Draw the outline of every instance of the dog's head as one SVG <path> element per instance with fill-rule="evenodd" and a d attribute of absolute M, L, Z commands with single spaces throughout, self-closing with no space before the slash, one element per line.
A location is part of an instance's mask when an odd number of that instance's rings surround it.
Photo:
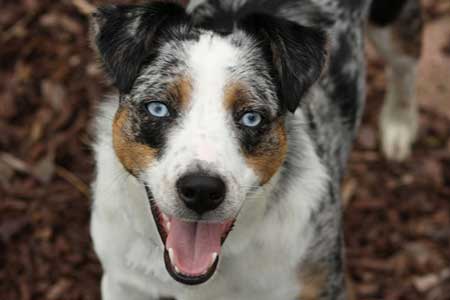
<path fill-rule="evenodd" d="M 269 182 L 282 167 L 289 147 L 285 125 L 285 115 L 297 109 L 306 91 L 319 77 L 324 64 L 326 39 L 323 32 L 270 16 L 258 14 L 244 16 L 237 21 L 231 33 L 217 32 L 207 26 L 195 25 L 182 7 L 172 3 L 153 3 L 142 6 L 109 6 L 98 9 L 93 18 L 93 37 L 105 70 L 120 93 L 120 104 L 113 123 L 113 144 L 116 155 L 125 169 L 146 186 L 153 215 L 165 246 L 165 258 L 167 269 L 175 279 L 187 284 L 196 284 L 206 281 L 215 271 L 222 244 L 230 231 L 245 200 Z"/>

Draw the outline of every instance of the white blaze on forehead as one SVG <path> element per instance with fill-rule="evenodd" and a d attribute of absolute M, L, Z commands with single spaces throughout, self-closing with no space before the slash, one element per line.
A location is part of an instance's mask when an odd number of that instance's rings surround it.
<path fill-rule="evenodd" d="M 220 152 L 224 151 L 224 147 L 232 145 L 232 141 L 228 141 L 228 145 L 224 145 L 224 141 L 230 138 L 232 134 L 230 124 L 228 124 L 231 119 L 229 113 L 225 110 L 224 99 L 224 92 L 226 85 L 232 80 L 231 75 L 230 68 L 237 65 L 239 54 L 239 50 L 234 46 L 225 38 L 208 33 L 201 36 L 199 41 L 189 45 L 186 50 L 188 57 L 187 62 L 191 80 L 192 80 L 192 90 L 191 109 L 188 111 L 184 125 L 185 130 L 189 131 L 191 135 L 190 145 L 192 146 L 193 155 L 198 159 L 212 162 L 221 156 Z"/>
<path fill-rule="evenodd" d="M 188 57 L 188 64 L 194 83 L 194 90 L 195 96 L 202 98 L 215 95 L 216 99 L 209 99 L 217 103 L 217 97 L 223 95 L 224 86 L 229 80 L 229 68 L 236 66 L 239 55 L 239 50 L 226 39 L 217 35 L 209 34 L 205 34 L 200 37 L 199 41 L 193 44 L 187 49 Z"/>

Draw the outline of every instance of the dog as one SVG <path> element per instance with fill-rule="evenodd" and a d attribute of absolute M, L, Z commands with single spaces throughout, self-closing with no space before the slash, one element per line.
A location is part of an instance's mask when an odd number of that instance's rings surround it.
<path fill-rule="evenodd" d="M 389 159 L 403 160 L 408 156 L 417 131 L 417 111 L 414 93 L 415 70 L 420 54 L 422 24 L 419 1 L 357 0 L 239 0 L 192 0 L 187 9 L 175 3 L 153 2 L 141 5 L 111 5 L 98 8 L 92 19 L 92 39 L 102 64 L 118 93 L 101 104 L 96 120 L 96 141 L 94 146 L 97 171 L 93 189 L 91 231 L 95 249 L 104 270 L 101 284 L 102 300 L 147 300 L 168 297 L 182 300 L 199 299 L 346 299 L 340 184 L 363 111 L 365 94 L 364 34 L 365 30 L 387 63 L 389 83 L 386 99 L 380 119 L 383 151 Z"/>

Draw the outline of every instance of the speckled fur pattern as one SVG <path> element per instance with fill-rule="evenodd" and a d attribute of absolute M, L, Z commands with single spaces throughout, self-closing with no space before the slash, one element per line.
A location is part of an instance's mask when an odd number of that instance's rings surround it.
<path fill-rule="evenodd" d="M 371 0 L 191 0 L 186 14 L 178 8 L 172 11 L 109 7 L 101 8 L 94 17 L 93 40 L 106 71 L 119 93 L 101 104 L 96 120 L 96 179 L 93 185 L 93 203 L 91 230 L 95 248 L 103 267 L 102 300 L 144 300 L 174 297 L 178 300 L 210 299 L 267 300 L 271 299 L 346 300 L 340 184 L 364 106 L 365 92 L 364 32 Z M 223 220 L 238 215 L 236 225 L 224 244 L 217 273 L 202 286 L 186 286 L 173 280 L 166 271 L 163 259 L 164 248 L 151 215 L 147 189 L 163 212 L 185 218 L 195 218 L 194 214 L 180 204 L 173 188 L 175 180 L 184 173 L 194 171 L 219 173 L 228 186 L 228 196 L 222 205 L 201 217 L 207 221 Z M 271 123 L 257 132 L 241 130 L 233 119 L 239 111 L 222 103 L 227 90 L 234 84 L 245 87 L 245 98 L 239 106 L 262 109 Z M 127 111 L 126 140 L 143 149 L 140 153 L 152 153 L 151 159 L 137 159 L 127 156 L 131 166 L 138 165 L 133 171 L 128 170 L 114 146 L 122 127 L 115 124 L 118 111 Z M 278 145 L 286 139 L 286 151 L 278 154 L 282 162 L 275 172 L 264 177 L 247 158 Z M 152 121 L 141 109 L 150 99 L 163 99 L 174 107 L 173 119 L 163 124 Z M 175 79 L 185 83 L 187 91 L 182 104 L 167 92 Z M 282 29 L 277 32 L 261 22 L 261 14 L 273 16 L 266 21 Z M 288 35 L 294 27 L 303 34 L 301 38 Z M 260 138 L 278 132 L 279 136 Z M 281 130 L 272 130 L 277 123 Z M 256 13 L 250 20 L 245 17 Z"/>

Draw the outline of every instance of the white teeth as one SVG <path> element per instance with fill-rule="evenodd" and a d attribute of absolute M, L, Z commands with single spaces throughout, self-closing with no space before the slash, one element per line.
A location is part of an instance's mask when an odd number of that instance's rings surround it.
<path fill-rule="evenodd" d="M 160 217 L 161 215 L 162 224 L 164 225 L 164 229 L 168 231 L 170 230 L 171 222 L 170 223 L 170 218 L 165 214 L 161 212 L 161 213 Z"/>
<path fill-rule="evenodd" d="M 175 266 L 174 259 L 174 252 L 173 248 L 170 248 L 166 251 L 168 251 L 170 261 L 171 261 L 172 266 L 174 269 L 176 273 L 180 273 L 180 271 L 176 265 Z"/>
<path fill-rule="evenodd" d="M 167 223 L 169 220 L 168 216 L 166 214 L 162 213 L 161 214 L 162 218 L 165 223 Z"/>
<path fill-rule="evenodd" d="M 173 265 L 174 261 L 174 251 L 171 247 L 170 249 L 169 247 L 168 252 L 170 260 L 172 263 Z"/>
<path fill-rule="evenodd" d="M 211 257 L 212 259 L 210 263 L 209 268 L 202 273 L 201 275 L 207 274 L 206 273 L 210 270 L 209 269 L 215 262 L 218 256 L 218 254 L 219 253 L 216 252 L 212 253 Z"/>
<path fill-rule="evenodd" d="M 176 273 L 181 273 L 179 269 L 178 270 L 177 266 L 173 265 L 174 269 Z"/>

